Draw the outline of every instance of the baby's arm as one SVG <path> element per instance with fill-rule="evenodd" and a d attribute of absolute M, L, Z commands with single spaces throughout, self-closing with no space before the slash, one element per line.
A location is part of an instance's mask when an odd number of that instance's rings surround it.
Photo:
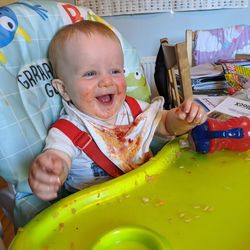
<path fill-rule="evenodd" d="M 190 98 L 186 100 L 177 108 L 172 109 L 168 111 L 166 110 L 163 111 L 162 118 L 160 124 L 158 125 L 157 132 L 161 134 L 170 135 L 180 135 L 185 133 L 192 129 L 196 126 L 205 122 L 207 118 L 207 115 L 203 108 L 197 103 L 195 102 Z"/>
<path fill-rule="evenodd" d="M 58 150 L 49 149 L 37 156 L 37 157 L 32 163 L 29 175 L 29 183 L 32 190 L 38 197 L 44 200 L 51 200 L 57 197 L 57 192 L 66 179 L 71 165 L 71 160 L 69 156 L 63 152 Z"/>

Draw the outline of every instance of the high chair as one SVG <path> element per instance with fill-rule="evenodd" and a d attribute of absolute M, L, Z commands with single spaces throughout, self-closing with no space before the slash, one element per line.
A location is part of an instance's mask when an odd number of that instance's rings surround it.
<path fill-rule="evenodd" d="M 171 92 L 173 101 L 175 106 L 179 106 L 182 101 L 192 96 L 192 87 L 190 73 L 190 64 L 189 66 L 187 51 L 186 47 L 186 43 L 178 43 L 174 45 L 169 45 L 167 39 L 161 39 L 161 44 L 163 51 L 166 69 L 169 83 L 171 86 Z"/>
<path fill-rule="evenodd" d="M 118 31 L 90 10 L 84 7 L 78 7 L 72 4 L 54 1 L 34 0 L 22 0 L 16 3 L 9 1 L 1 1 L 0 16 L 5 16 L 0 24 L 1 39 L 0 48 L 0 164 L 0 176 L 9 184 L 0 189 L 0 207 L 4 207 L 7 215 L 12 218 L 16 227 L 24 226 L 32 217 L 52 204 L 42 201 L 32 193 L 27 180 L 30 166 L 32 161 L 42 150 L 48 128 L 58 117 L 62 106 L 60 97 L 51 85 L 52 75 L 52 70 L 47 58 L 47 52 L 50 41 L 57 30 L 62 26 L 84 20 L 92 20 L 104 23 L 114 30 L 121 42 L 124 56 L 124 69 L 126 73 L 127 94 L 142 100 L 148 100 L 150 96 L 150 90 L 144 75 L 137 52 L 122 36 Z"/>

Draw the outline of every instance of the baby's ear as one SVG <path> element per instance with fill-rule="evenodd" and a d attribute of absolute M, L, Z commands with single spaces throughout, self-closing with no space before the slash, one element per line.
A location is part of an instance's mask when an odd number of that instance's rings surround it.
<path fill-rule="evenodd" d="M 68 95 L 66 91 L 64 82 L 62 80 L 58 79 L 53 79 L 52 82 L 53 87 L 58 91 L 65 101 L 70 101 L 70 97 Z"/>

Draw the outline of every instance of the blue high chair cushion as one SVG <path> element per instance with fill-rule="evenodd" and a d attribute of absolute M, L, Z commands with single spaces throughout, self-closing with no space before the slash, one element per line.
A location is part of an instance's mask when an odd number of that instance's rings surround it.
<path fill-rule="evenodd" d="M 48 127 L 57 119 L 61 108 L 61 99 L 57 92 L 51 85 L 52 75 L 52 70 L 47 58 L 47 53 L 49 42 L 57 30 L 64 25 L 76 22 L 82 19 L 89 19 L 100 22 L 104 22 L 114 30 L 120 39 L 123 48 L 125 67 L 125 74 L 128 87 L 127 94 L 149 102 L 150 95 L 150 91 L 147 83 L 146 83 L 136 50 L 123 38 L 115 28 L 108 24 L 102 19 L 94 14 L 91 10 L 83 7 L 77 7 L 71 4 L 40 0 L 34 0 L 30 1 L 22 0 L 22 1 L 0 8 L 0 150 L 0 175 L 4 177 L 7 181 L 14 184 L 16 191 L 16 196 L 15 219 L 17 225 L 23 225 L 40 210 L 49 205 L 48 203 L 40 200 L 33 195 L 27 181 L 28 172 L 32 161 L 42 150 Z"/>

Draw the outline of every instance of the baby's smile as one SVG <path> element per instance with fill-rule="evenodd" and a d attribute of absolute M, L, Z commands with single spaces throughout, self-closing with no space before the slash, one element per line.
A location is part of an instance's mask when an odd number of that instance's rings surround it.
<path fill-rule="evenodd" d="M 114 94 L 104 94 L 106 95 L 97 96 L 96 99 L 103 104 L 112 104 L 114 98 Z"/>

